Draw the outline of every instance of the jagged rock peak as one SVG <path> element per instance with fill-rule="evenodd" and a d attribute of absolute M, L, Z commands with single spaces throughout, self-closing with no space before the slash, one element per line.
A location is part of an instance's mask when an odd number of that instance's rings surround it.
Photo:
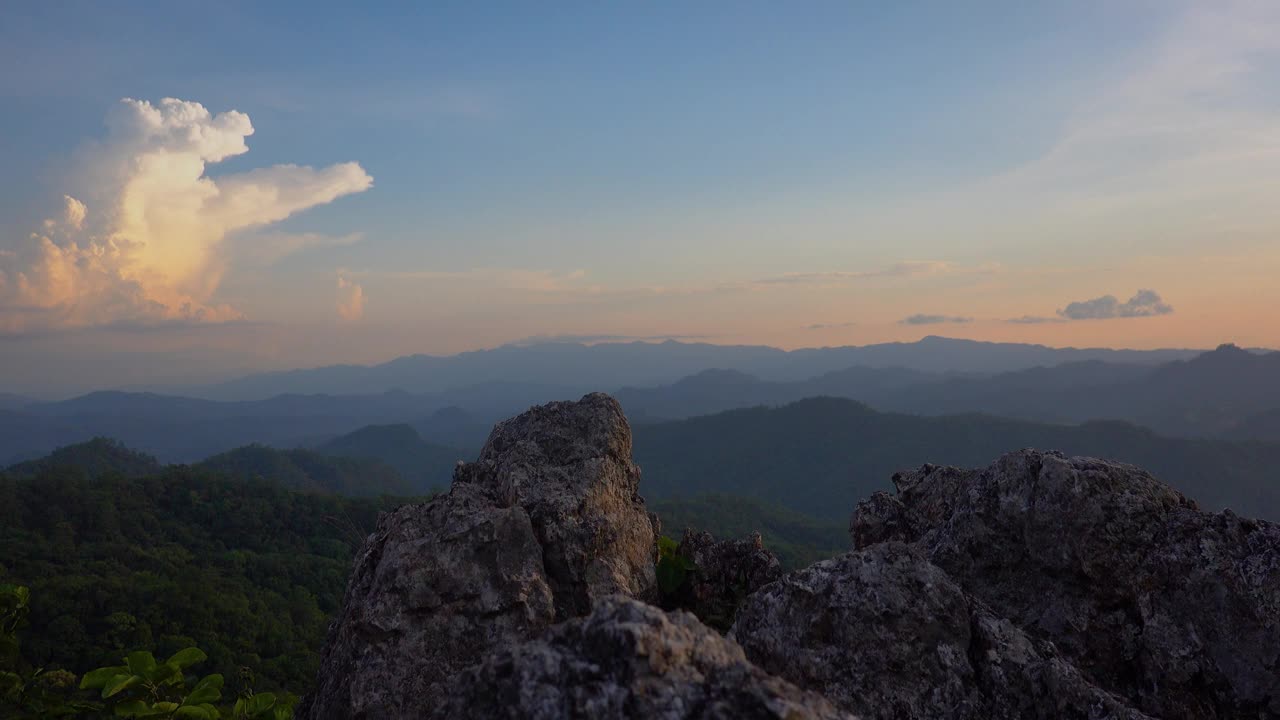
<path fill-rule="evenodd" d="M 424 716 L 448 690 L 455 674 L 500 648 L 532 638 L 557 621 L 586 614 L 598 601 L 615 593 L 646 597 L 654 595 L 655 528 L 637 492 L 639 472 L 631 460 L 631 432 L 615 400 L 595 393 L 578 401 L 541 406 L 496 426 L 477 462 L 459 465 L 450 492 L 423 504 L 406 506 L 384 515 L 356 557 L 343 608 L 330 630 L 315 689 L 299 710 L 299 718 L 415 718 Z"/>
<path fill-rule="evenodd" d="M 496 425 L 476 461 L 455 468 L 454 483 L 482 486 L 500 505 L 519 506 L 529 514 L 543 551 L 546 574 L 555 594 L 558 620 L 587 613 L 596 599 L 617 593 L 650 599 L 654 585 L 655 525 L 639 494 L 640 469 L 632 461 L 631 430 L 620 405 L 608 395 L 593 392 L 577 402 L 555 402 L 540 406 Z"/>
<path fill-rule="evenodd" d="M 540 639 L 498 650 L 482 664 L 463 673 L 430 717 L 445 720 L 466 717 L 532 720 L 631 718 L 638 720 L 732 720 L 853 719 L 820 696 L 763 672 L 745 659 L 741 648 L 681 611 L 667 613 L 648 605 L 621 597 L 603 600 L 589 616 L 555 626 Z"/>
<path fill-rule="evenodd" d="M 859 549 L 889 541 L 913 542 L 963 589 L 1036 638 L 1049 641 L 1094 683 L 1122 697 L 1147 714 L 1165 718 L 1254 718 L 1280 715 L 1280 527 L 1226 513 L 1210 514 L 1137 467 L 1088 458 L 1069 458 L 1059 453 L 1026 450 L 1005 455 L 988 468 L 974 470 L 929 466 L 894 477 L 898 494 L 879 493 L 859 505 L 851 521 L 851 535 Z"/>

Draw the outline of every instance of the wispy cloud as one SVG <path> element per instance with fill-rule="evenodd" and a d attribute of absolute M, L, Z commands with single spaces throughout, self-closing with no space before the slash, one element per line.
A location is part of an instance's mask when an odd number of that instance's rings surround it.
<path fill-rule="evenodd" d="M 904 261 L 881 268 L 855 271 L 818 271 L 785 273 L 781 275 L 757 279 L 751 283 L 759 286 L 778 285 L 819 284 L 817 285 L 844 284 L 849 282 L 874 278 L 908 277 L 994 271 L 994 266 L 985 266 L 981 268 L 961 267 L 945 261 Z"/>
<path fill-rule="evenodd" d="M 899 320 L 899 324 L 910 325 L 955 324 L 963 324 L 972 322 L 973 318 L 961 316 L 953 316 L 933 314 L 915 314 Z"/>
<path fill-rule="evenodd" d="M 362 242 L 364 238 L 364 233 L 353 233 L 337 236 L 313 232 L 303 233 L 269 232 L 258 232 L 238 235 L 228 239 L 228 253 L 239 262 L 265 267 L 273 266 L 289 256 L 312 249 L 350 246 Z"/>
<path fill-rule="evenodd" d="M 811 330 L 838 329 L 852 327 L 858 324 L 854 322 L 844 322 L 842 323 L 816 323 L 806 326 L 806 329 Z"/>

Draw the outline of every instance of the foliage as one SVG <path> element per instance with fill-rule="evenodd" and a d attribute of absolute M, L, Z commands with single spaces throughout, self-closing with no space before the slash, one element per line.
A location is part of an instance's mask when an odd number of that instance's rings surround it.
<path fill-rule="evenodd" d="M 185 669 L 208 658 L 199 648 L 189 647 L 179 651 L 162 663 L 157 663 L 152 653 L 145 651 L 130 652 L 124 659 L 125 665 L 98 668 L 85 674 L 80 684 L 81 689 L 99 690 L 115 716 L 141 718 L 192 718 L 196 720 L 216 720 L 222 716 L 215 704 L 221 697 L 222 675 L 212 674 L 195 681 L 188 690 Z"/>
<path fill-rule="evenodd" d="M 826 522 L 762 501 L 724 494 L 710 494 L 692 498 L 675 498 L 652 501 L 647 504 L 661 519 L 664 528 L 674 532 L 687 527 L 707 531 L 719 539 L 746 538 L 753 532 L 760 532 L 768 549 L 776 554 L 784 568 L 797 569 L 850 550 L 847 523 Z"/>
<path fill-rule="evenodd" d="M 98 705 L 78 701 L 68 696 L 76 677 L 65 670 L 46 671 L 43 667 L 33 669 L 22 659 L 18 632 L 27 625 L 30 592 L 28 587 L 0 583 L 0 710 L 4 717 L 21 718 L 38 718 L 61 717 L 97 709 Z"/>
<path fill-rule="evenodd" d="M 46 457 L 14 465 L 6 470 L 7 474 L 19 477 L 33 477 L 41 472 L 56 469 L 71 469 L 82 472 L 92 479 L 115 473 L 128 477 L 138 477 L 157 473 L 163 468 L 153 456 L 132 450 L 116 440 L 102 437 L 97 437 L 85 442 L 61 447 Z"/>
<path fill-rule="evenodd" d="M 672 597 L 679 593 L 688 581 L 689 573 L 696 570 L 696 564 L 690 559 L 679 553 L 679 545 L 674 539 L 662 535 L 658 540 L 658 561 L 656 567 L 656 575 L 659 591 L 665 597 Z"/>
<path fill-rule="evenodd" d="M 328 621 L 340 606 L 353 552 L 375 524 L 378 512 L 398 505 L 400 501 L 297 493 L 260 481 L 235 482 L 188 467 L 172 467 L 157 476 L 133 479 L 110 475 L 94 480 L 67 468 L 47 468 L 31 480 L 0 477 L 0 581 L 27 585 L 40 600 L 29 610 L 31 623 L 42 630 L 27 637 L 23 652 L 36 666 L 86 668 L 112 665 L 132 651 L 147 650 L 168 655 L 195 644 L 208 654 L 209 671 L 232 678 L 241 665 L 258 670 L 265 691 L 305 690 L 313 680 Z"/>

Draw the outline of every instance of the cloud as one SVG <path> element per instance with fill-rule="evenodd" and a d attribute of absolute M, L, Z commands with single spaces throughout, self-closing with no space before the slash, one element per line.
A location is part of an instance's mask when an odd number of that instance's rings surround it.
<path fill-rule="evenodd" d="M 1059 316 L 1068 320 L 1080 320 L 1149 317 L 1173 313 L 1173 308 L 1164 302 L 1154 290 L 1140 290 L 1127 301 L 1122 303 L 1114 296 L 1108 295 L 1084 301 L 1073 302 L 1057 312 Z"/>
<path fill-rule="evenodd" d="M 344 247 L 360 243 L 365 239 L 363 233 L 354 233 L 338 236 L 327 235 L 319 233 L 296 233 L 273 232 L 269 233 L 254 233 L 228 240 L 228 247 L 233 249 L 235 258 L 246 263 L 261 266 L 269 266 L 274 265 L 286 257 L 303 251 L 318 248 Z"/>
<path fill-rule="evenodd" d="M 899 321 L 900 324 L 909 325 L 921 325 L 942 324 L 951 323 L 960 324 L 972 322 L 972 318 L 968 317 L 927 314 L 914 314 Z"/>
<path fill-rule="evenodd" d="M 530 336 L 505 344 L 510 347 L 525 347 L 544 344 L 565 343 L 588 345 L 604 343 L 675 341 L 703 340 L 715 337 L 714 335 L 702 334 L 637 335 L 609 334 L 550 334 Z"/>
<path fill-rule="evenodd" d="M 359 321 L 363 316 L 366 300 L 362 286 L 349 280 L 343 276 L 339 276 L 337 283 L 338 292 L 337 307 L 337 314 L 341 320 L 349 322 Z"/>
<path fill-rule="evenodd" d="M 838 271 L 794 272 L 755 280 L 752 284 L 761 285 L 804 284 L 823 284 L 842 283 L 848 281 L 884 277 L 900 277 L 947 274 L 961 271 L 961 269 L 945 261 L 905 261 L 882 268 L 863 271 Z"/>
<path fill-rule="evenodd" d="M 845 322 L 841 323 L 816 323 L 806 326 L 806 329 L 811 330 L 834 329 L 851 327 L 856 325 L 858 323 L 852 322 Z"/>
<path fill-rule="evenodd" d="M 108 137 L 90 148 L 72 180 L 91 189 L 96 197 L 88 204 L 67 195 L 60 219 L 51 220 L 8 253 L 0 255 L 0 332 L 19 332 L 108 325 L 116 323 L 223 322 L 243 317 L 236 309 L 213 299 L 224 274 L 242 246 L 224 241 L 233 232 L 275 223 L 296 213 L 372 187 L 372 179 L 357 163 L 342 163 L 319 169 L 295 165 L 280 165 L 209 178 L 206 166 L 249 151 L 244 139 L 254 132 L 248 116 L 233 110 L 213 115 L 199 103 L 167 98 L 155 103 L 125 98 L 107 116 Z"/>
<path fill-rule="evenodd" d="M 1066 319 L 1059 317 L 1052 317 L 1028 315 L 1007 319 L 1005 322 L 1016 324 L 1034 324 L 1057 323 L 1066 322 Z"/>

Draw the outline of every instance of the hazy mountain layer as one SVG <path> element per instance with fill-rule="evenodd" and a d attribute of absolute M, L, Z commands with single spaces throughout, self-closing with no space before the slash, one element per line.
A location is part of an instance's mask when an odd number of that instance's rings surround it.
<path fill-rule="evenodd" d="M 842 520 L 852 505 L 876 491 L 888 489 L 888 479 L 894 472 L 928 463 L 974 466 L 1007 451 L 1023 448 L 1055 449 L 1071 454 L 1106 458 L 1137 464 L 1209 508 L 1229 507 L 1242 515 L 1280 519 L 1280 483 L 1274 469 L 1280 466 L 1280 445 L 1163 437 L 1137 426 L 1112 421 L 1063 426 L 977 415 L 925 417 L 880 412 L 846 399 L 817 398 L 774 409 L 756 407 L 682 421 L 635 426 L 635 457 L 645 471 L 642 490 L 651 498 L 686 497 L 721 492 L 761 499 L 821 518 Z"/>

